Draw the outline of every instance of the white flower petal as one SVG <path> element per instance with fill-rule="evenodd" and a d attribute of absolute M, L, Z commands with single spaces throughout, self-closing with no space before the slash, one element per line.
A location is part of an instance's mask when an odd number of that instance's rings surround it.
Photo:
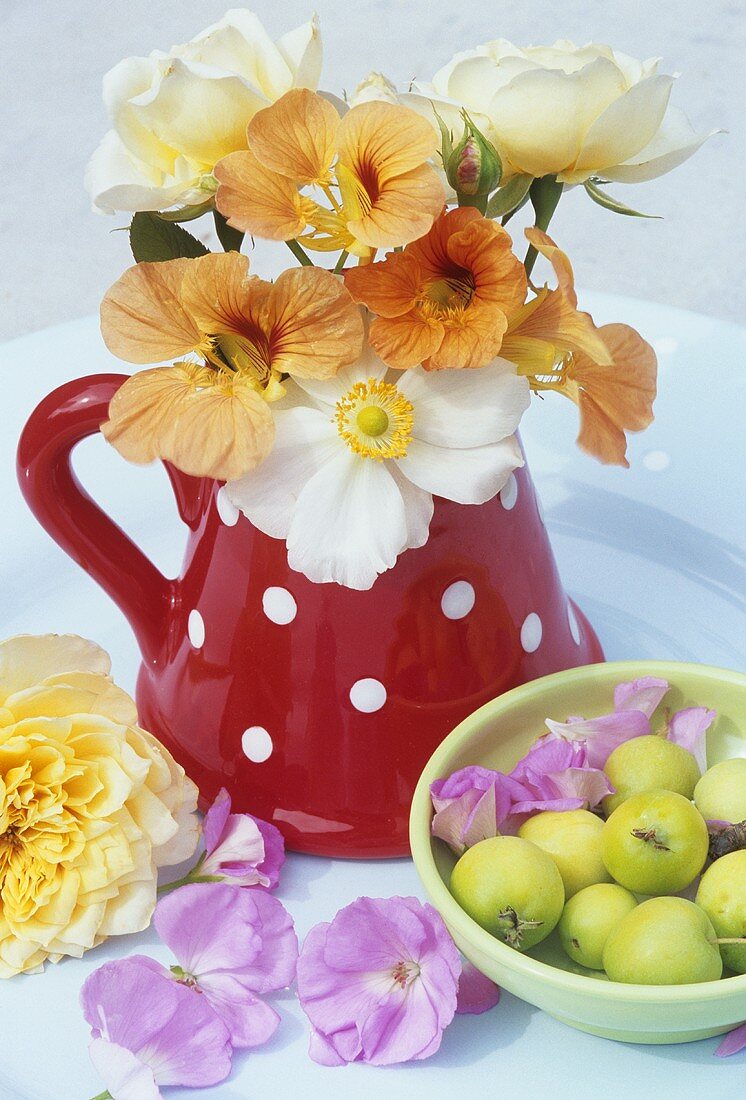
<path fill-rule="evenodd" d="M 503 488 L 511 472 L 524 464 L 520 446 L 515 435 L 492 444 L 468 449 L 450 449 L 434 446 L 416 439 L 410 443 L 406 456 L 398 461 L 402 473 L 416 485 L 430 493 L 464 504 L 479 504 L 491 499 Z"/>
<path fill-rule="evenodd" d="M 85 173 L 85 186 L 91 197 L 94 211 L 110 214 L 116 211 L 159 210 L 167 209 L 179 200 L 186 190 L 198 182 L 197 178 L 179 179 L 164 176 L 159 170 L 151 168 L 133 158 L 116 131 L 112 130 L 106 134 L 88 162 Z"/>
<path fill-rule="evenodd" d="M 398 486 L 404 502 L 407 530 L 406 549 L 413 549 L 425 545 L 429 536 L 429 526 L 433 515 L 434 507 L 432 495 L 412 483 L 402 472 L 397 461 L 392 461 L 386 465 Z"/>
<path fill-rule="evenodd" d="M 414 405 L 414 422 L 413 433 L 416 438 L 440 447 L 471 448 L 493 443 L 514 433 L 530 402 L 530 391 L 527 379 L 518 376 L 514 365 L 499 357 L 486 367 L 472 370 L 453 370 L 427 372 L 420 368 L 409 370 L 396 379 L 397 387 Z"/>
<path fill-rule="evenodd" d="M 222 19 L 208 27 L 189 43 L 170 51 L 171 55 L 205 64 L 242 77 L 258 91 L 268 103 L 279 97 L 292 87 L 292 71 L 281 51 L 272 41 L 258 17 L 251 10 L 231 9 Z"/>
<path fill-rule="evenodd" d="M 156 1084 L 152 1070 L 129 1050 L 103 1038 L 93 1039 L 89 1046 L 89 1055 L 92 1063 L 111 1095 L 119 1100 L 157 1100 L 162 1096 Z"/>
<path fill-rule="evenodd" d="M 579 71 L 570 74 L 554 69 L 536 69 L 521 73 L 492 97 L 488 113 L 495 123 L 501 146 L 507 146 L 511 163 L 522 171 L 536 176 L 565 170 L 573 166 L 585 135 L 594 120 L 612 101 L 626 90 L 626 83 L 619 69 L 609 60 L 599 57 Z"/>
<path fill-rule="evenodd" d="M 378 380 L 384 377 L 388 368 L 367 343 L 359 359 L 341 370 L 330 379 L 324 380 L 305 378 L 294 378 L 293 382 L 323 406 L 332 409 L 341 398 L 352 389 L 357 382 L 366 381 L 371 378 Z"/>
<path fill-rule="evenodd" d="M 674 81 L 673 77 L 661 75 L 651 77 L 636 84 L 607 107 L 588 130 L 575 167 L 576 173 L 586 168 L 589 172 L 599 165 L 616 165 L 640 152 L 653 138 L 658 131 L 665 114 Z"/>
<path fill-rule="evenodd" d="M 226 496 L 258 529 L 274 538 L 287 538 L 290 529 L 293 512 L 300 494 L 306 484 L 334 455 L 343 445 L 328 414 L 316 409 L 298 407 L 277 410 L 274 415 L 276 432 L 274 446 L 267 459 L 257 468 L 240 479 L 226 484 Z"/>
<path fill-rule="evenodd" d="M 277 48 L 294 74 L 294 86 L 317 89 L 321 73 L 323 57 L 323 50 L 318 19 L 315 14 L 310 21 L 287 33 L 278 40 Z"/>
<path fill-rule="evenodd" d="M 677 167 L 694 154 L 708 138 L 722 131 L 716 129 L 704 134 L 699 134 L 695 132 L 683 111 L 670 105 L 658 132 L 646 147 L 626 162 L 604 171 L 604 177 L 612 181 L 631 183 L 644 182 L 662 175 Z"/>
<path fill-rule="evenodd" d="M 289 565 L 317 583 L 336 582 L 350 588 L 361 590 L 370 589 L 379 573 L 393 566 L 399 553 L 406 547 L 408 534 L 404 502 L 396 482 L 384 463 L 362 458 L 345 448 L 315 474 L 301 492 L 292 520 L 287 542 Z"/>

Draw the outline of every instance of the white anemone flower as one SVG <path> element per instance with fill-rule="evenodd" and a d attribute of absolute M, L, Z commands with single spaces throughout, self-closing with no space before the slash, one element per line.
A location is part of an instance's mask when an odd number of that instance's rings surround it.
<path fill-rule="evenodd" d="M 531 397 L 526 379 L 518 376 L 514 366 L 501 358 L 481 369 L 426 372 L 420 367 L 405 372 L 391 371 L 368 348 L 359 361 L 327 381 L 301 379 L 287 383 L 287 397 L 275 407 L 275 448 L 260 467 L 226 486 L 227 497 L 265 534 L 286 540 L 289 565 L 316 583 L 334 582 L 358 590 L 370 589 L 379 574 L 393 566 L 400 553 L 426 544 L 435 495 L 463 504 L 480 504 L 494 497 L 523 460 L 515 432 Z"/>

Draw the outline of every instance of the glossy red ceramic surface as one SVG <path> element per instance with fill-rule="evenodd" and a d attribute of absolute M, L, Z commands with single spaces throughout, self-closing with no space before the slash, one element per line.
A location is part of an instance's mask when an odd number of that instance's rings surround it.
<path fill-rule="evenodd" d="M 284 543 L 263 535 L 219 497 L 216 483 L 187 477 L 168 467 L 182 518 L 190 530 L 181 577 L 166 580 L 84 491 L 70 468 L 70 452 L 78 441 L 96 432 L 124 375 L 100 375 L 71 382 L 48 396 L 31 416 L 19 444 L 19 480 L 30 507 L 53 538 L 108 592 L 129 618 L 144 657 L 136 691 L 141 723 L 163 740 L 200 787 L 202 808 L 226 785 L 236 810 L 247 810 L 279 825 L 292 849 L 328 855 L 377 857 L 406 854 L 410 797 L 423 766 L 438 743 L 464 716 L 505 690 L 546 673 L 603 659 L 591 626 L 563 592 L 528 470 L 520 469 L 502 495 L 481 506 L 460 506 L 438 498 L 427 545 L 407 553 L 365 593 L 314 583 L 288 568 Z"/>

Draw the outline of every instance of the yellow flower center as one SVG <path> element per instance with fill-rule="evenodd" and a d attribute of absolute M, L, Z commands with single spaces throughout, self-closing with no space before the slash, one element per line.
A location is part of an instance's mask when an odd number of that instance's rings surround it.
<path fill-rule="evenodd" d="M 337 402 L 334 419 L 340 436 L 355 454 L 365 458 L 373 458 L 379 461 L 404 457 L 410 442 L 413 423 L 413 406 L 399 391 L 394 384 L 370 378 L 366 381 L 356 383 L 348 393 Z"/>
<path fill-rule="evenodd" d="M 436 319 L 440 321 L 457 321 L 461 319 L 471 303 L 475 292 L 474 280 L 470 272 L 464 270 L 430 281 L 417 303 L 418 313 L 424 320 Z"/>

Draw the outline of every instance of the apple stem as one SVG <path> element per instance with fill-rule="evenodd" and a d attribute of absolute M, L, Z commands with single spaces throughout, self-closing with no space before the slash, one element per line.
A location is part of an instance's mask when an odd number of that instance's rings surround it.
<path fill-rule="evenodd" d="M 632 836 L 647 843 L 651 843 L 656 851 L 670 851 L 669 847 L 658 840 L 656 832 L 654 828 L 646 829 L 639 828 L 631 831 Z"/>
<path fill-rule="evenodd" d="M 723 938 L 718 938 L 714 941 L 718 944 L 746 944 L 746 937 L 721 937 Z"/>
<path fill-rule="evenodd" d="M 508 945 L 515 948 L 520 948 L 523 938 L 524 932 L 528 929 L 540 927 L 544 922 L 540 921 L 522 920 L 513 907 L 508 907 L 499 913 L 499 920 L 507 924 L 507 928 L 502 930 L 505 942 Z"/>

